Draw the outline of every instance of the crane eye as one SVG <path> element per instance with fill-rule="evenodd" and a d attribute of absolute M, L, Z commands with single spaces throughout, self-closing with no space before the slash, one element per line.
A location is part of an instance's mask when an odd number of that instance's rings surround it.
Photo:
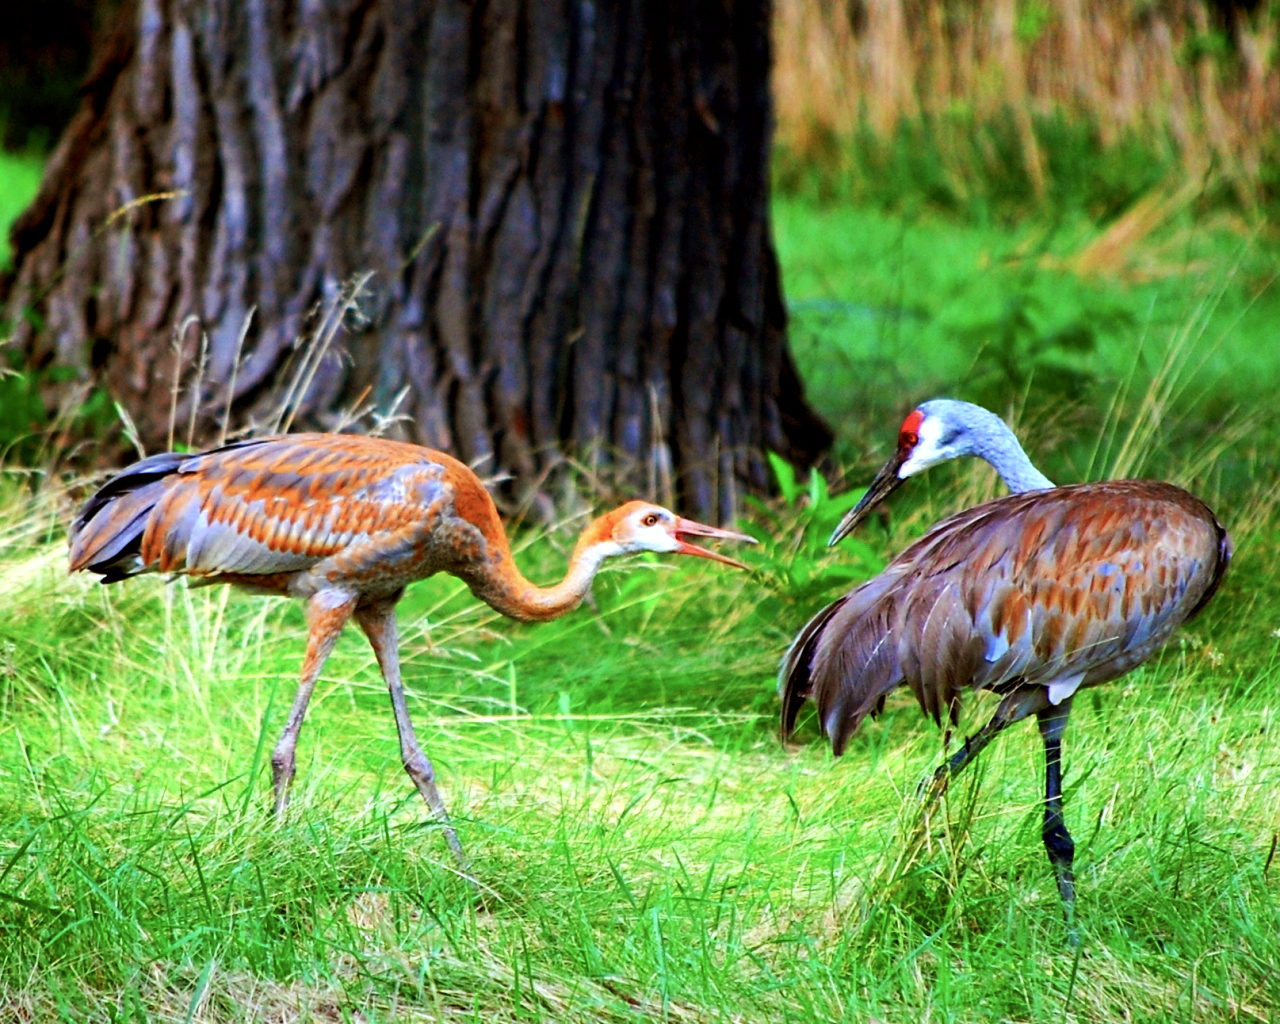
<path fill-rule="evenodd" d="M 918 444 L 919 438 L 917 433 L 910 431 L 903 431 L 900 436 L 900 446 L 911 448 Z"/>
<path fill-rule="evenodd" d="M 651 527 L 657 524 L 660 520 L 660 515 L 651 512 L 643 517 L 642 522 L 643 527 Z"/>

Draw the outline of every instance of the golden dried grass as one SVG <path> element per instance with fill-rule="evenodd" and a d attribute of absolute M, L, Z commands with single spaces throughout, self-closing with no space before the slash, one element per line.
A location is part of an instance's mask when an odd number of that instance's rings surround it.
<path fill-rule="evenodd" d="M 1204 0 L 1180 0 L 1158 5 L 1102 0 L 974 0 L 864 0 L 855 4 L 829 4 L 821 0 L 778 0 L 774 21 L 775 89 L 779 144 L 799 157 L 816 155 L 833 139 L 849 138 L 864 126 L 886 139 L 905 121 L 965 111 L 979 121 L 1013 112 L 1028 177 L 1038 192 L 1046 187 L 1045 161 L 1033 130 L 1033 117 L 1061 112 L 1091 119 L 1106 146 L 1130 135 L 1171 140 L 1187 173 L 1198 177 L 1212 166 L 1233 182 L 1246 203 L 1280 119 L 1280 77 L 1277 73 L 1277 20 L 1269 4 L 1226 25 L 1214 21 Z"/>

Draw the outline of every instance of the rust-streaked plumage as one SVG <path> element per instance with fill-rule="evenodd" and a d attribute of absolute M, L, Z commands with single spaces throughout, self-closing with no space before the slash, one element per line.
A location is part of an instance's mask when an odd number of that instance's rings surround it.
<path fill-rule="evenodd" d="M 476 596 L 503 614 L 526 621 L 546 621 L 577 607 L 604 559 L 645 550 L 706 557 L 740 567 L 739 563 L 686 541 L 690 536 L 751 541 L 750 537 L 692 522 L 648 502 L 630 502 L 592 522 L 578 540 L 564 581 L 548 588 L 531 584 L 517 569 L 494 503 L 476 475 L 451 456 L 412 444 L 353 435 L 299 434 L 243 441 L 199 454 L 164 453 L 142 460 L 113 477 L 89 499 L 70 529 L 70 569 L 97 572 L 107 584 L 144 572 L 179 573 L 201 584 L 224 582 L 261 592 L 298 597 L 308 602 L 308 641 L 300 686 L 284 733 L 272 757 L 276 810 L 283 811 L 294 770 L 296 742 L 315 681 L 343 626 L 353 616 L 371 642 L 390 691 L 406 770 L 433 811 L 441 818 L 450 846 L 461 862 L 461 850 L 434 783 L 434 772 L 413 734 L 400 678 L 394 607 L 408 584 L 442 571 L 460 577 Z"/>
<path fill-rule="evenodd" d="M 1004 696 L 993 718 L 936 774 L 939 784 L 970 762 L 998 731 L 1035 713 L 1046 745 L 1046 808 L 1044 838 L 1068 911 L 1073 903 L 1072 844 L 1061 813 L 1060 743 L 1075 690 L 1114 680 L 1147 659 L 1213 597 L 1232 554 L 1228 535 L 1206 504 L 1180 488 L 1158 481 L 1126 480 L 1056 487 L 1036 471 L 1002 422 L 986 411 L 965 403 L 937 400 L 917 408 L 903 425 L 897 451 L 832 538 L 834 544 L 907 476 L 947 459 L 973 453 L 992 463 L 1015 493 L 964 511 L 943 521 L 897 556 L 881 574 L 824 609 L 802 629 L 785 656 L 780 676 L 783 734 L 789 736 L 805 699 L 816 701 L 821 726 L 838 756 L 862 720 L 882 707 L 885 696 L 899 685 L 910 687 L 926 715 L 955 722 L 964 690 L 989 689 Z"/>

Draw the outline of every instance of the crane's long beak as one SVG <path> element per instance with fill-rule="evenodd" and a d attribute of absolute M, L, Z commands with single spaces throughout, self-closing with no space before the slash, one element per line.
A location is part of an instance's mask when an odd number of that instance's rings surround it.
<path fill-rule="evenodd" d="M 833 546 L 850 533 L 865 520 L 875 506 L 883 500 L 904 481 L 898 474 L 906 456 L 903 452 L 898 452 L 881 468 L 863 496 L 855 506 L 842 520 L 833 533 L 828 543 Z"/>
<path fill-rule="evenodd" d="M 749 569 L 746 565 L 716 552 L 685 542 L 685 536 L 695 536 L 752 543 L 756 543 L 755 539 L 747 535 L 706 525 L 683 518 L 678 518 L 673 533 L 679 544 L 675 552 L 679 554 L 700 557 L 718 561 L 744 570 Z"/>

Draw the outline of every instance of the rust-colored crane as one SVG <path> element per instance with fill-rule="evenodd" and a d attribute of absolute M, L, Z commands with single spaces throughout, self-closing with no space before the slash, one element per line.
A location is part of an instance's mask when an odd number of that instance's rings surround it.
<path fill-rule="evenodd" d="M 993 465 L 1013 494 L 958 513 L 935 526 L 893 560 L 881 574 L 820 611 L 801 630 L 785 655 L 780 672 L 783 736 L 789 737 L 805 698 L 815 699 L 821 727 L 838 756 L 864 717 L 881 709 L 886 695 L 899 685 L 910 686 L 924 712 L 940 724 L 944 713 L 955 724 L 963 690 L 988 689 L 1004 696 L 992 718 L 934 773 L 934 793 L 975 758 L 999 731 L 1034 713 L 1047 752 L 1043 838 L 1070 924 L 1074 909 L 1073 843 L 1062 816 L 1061 743 L 1075 691 L 1119 678 L 1151 656 L 1213 597 L 1231 558 L 1230 537 L 1207 506 L 1186 491 L 1162 481 L 1124 480 L 1056 487 L 1034 467 L 1003 420 L 976 405 L 946 399 L 922 403 L 905 419 L 895 453 L 830 538 L 834 545 L 905 479 L 943 461 L 974 454 Z"/>
<path fill-rule="evenodd" d="M 508 617 L 528 621 L 549 621 L 579 606 L 604 559 L 644 551 L 700 556 L 743 568 L 737 561 L 687 542 L 687 536 L 752 541 L 750 537 L 690 521 L 656 505 L 634 500 L 593 521 L 579 537 L 563 582 L 546 588 L 531 584 L 517 569 L 494 503 L 476 475 L 455 458 L 417 445 L 352 435 L 298 434 L 242 441 L 199 454 L 164 453 L 141 460 L 113 477 L 89 499 L 70 529 L 70 569 L 97 572 L 107 584 L 146 572 L 180 573 L 204 583 L 225 582 L 262 593 L 300 597 L 307 602 L 308 639 L 299 688 L 272 761 L 276 813 L 283 811 L 295 769 L 295 750 L 306 709 L 319 674 L 345 623 L 353 616 L 371 643 L 390 693 L 406 771 L 443 828 L 450 848 L 462 864 L 462 850 L 435 784 L 433 767 L 418 744 L 406 705 L 399 664 L 395 606 L 408 584 L 443 571 L 463 579 L 474 595 Z"/>

